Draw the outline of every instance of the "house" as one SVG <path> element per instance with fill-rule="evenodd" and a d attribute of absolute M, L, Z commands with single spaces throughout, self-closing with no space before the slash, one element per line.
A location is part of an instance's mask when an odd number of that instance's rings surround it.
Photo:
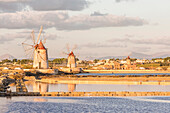
<path fill-rule="evenodd" d="M 131 63 L 131 60 L 129 56 L 126 58 L 126 64 L 125 64 L 121 67 L 125 70 L 135 70 L 136 69 L 136 65 Z"/>

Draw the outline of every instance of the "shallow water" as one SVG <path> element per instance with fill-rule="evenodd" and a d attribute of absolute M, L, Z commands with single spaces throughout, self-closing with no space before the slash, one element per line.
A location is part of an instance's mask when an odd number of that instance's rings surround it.
<path fill-rule="evenodd" d="M 101 75 L 99 76 L 106 75 L 104 76 L 109 75 L 107 76 L 112 75 L 116 75 L 116 76 L 120 75 L 124 76 L 129 75 L 135 75 L 139 76 L 146 75 L 170 75 L 170 73 L 82 73 L 78 74 L 75 75 L 79 75 Z"/>
<path fill-rule="evenodd" d="M 104 91 L 130 91 L 143 92 L 160 91 L 170 91 L 170 85 L 123 85 L 107 84 L 50 84 L 35 82 L 25 82 L 25 84 L 29 92 L 61 92 L 87 92 Z M 16 86 L 14 85 L 9 86 L 11 87 L 12 91 L 16 91 Z"/>
<path fill-rule="evenodd" d="M 54 84 L 38 83 L 35 83 L 31 84 L 26 84 L 26 86 L 29 92 L 61 92 L 86 92 L 103 91 L 132 91 L 143 92 L 160 91 L 170 91 L 170 85 L 122 85 L 106 84 Z M 12 91 L 16 91 L 16 86 L 14 85 L 12 86 L 10 86 Z"/>
<path fill-rule="evenodd" d="M 45 112 L 54 113 L 64 113 L 62 112 L 69 113 L 87 113 L 91 112 L 94 113 L 98 112 L 117 113 L 169 113 L 170 111 L 169 107 L 170 105 L 170 97 L 131 97 L 127 98 L 109 97 L 73 97 L 23 97 L 13 97 L 10 99 L 2 98 L 1 96 L 0 101 L 4 103 L 0 103 L 0 108 L 2 113 L 6 112 L 9 113 L 9 112 L 16 113 L 29 113 L 27 112 L 36 113 L 47 113 Z"/>

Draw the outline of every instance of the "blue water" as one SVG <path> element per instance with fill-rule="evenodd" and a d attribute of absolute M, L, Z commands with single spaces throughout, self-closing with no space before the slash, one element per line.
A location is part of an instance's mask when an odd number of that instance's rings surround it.
<path fill-rule="evenodd" d="M 99 76 L 104 75 L 109 75 L 107 76 L 112 75 L 118 75 L 116 76 L 120 75 L 124 76 L 129 75 L 135 75 L 139 76 L 146 75 L 170 75 L 170 73 L 80 73 L 75 75 L 101 75 Z"/>
<path fill-rule="evenodd" d="M 0 108 L 2 113 L 4 112 L 9 113 L 37 113 L 87 113 L 169 113 L 170 111 L 169 107 L 170 105 L 170 97 L 128 97 L 124 98 L 110 97 L 74 97 L 76 98 L 68 97 L 13 97 L 12 99 L 0 98 L 0 101 L 4 103 L 0 103 Z"/>

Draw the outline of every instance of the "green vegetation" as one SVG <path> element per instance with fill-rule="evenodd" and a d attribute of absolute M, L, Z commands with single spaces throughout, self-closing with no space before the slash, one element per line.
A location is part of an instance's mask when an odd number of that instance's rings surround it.
<path fill-rule="evenodd" d="M 169 62 L 170 61 L 170 57 L 168 57 L 164 58 L 164 60 L 165 62 Z"/>
<path fill-rule="evenodd" d="M 21 59 L 23 60 L 18 60 L 21 64 L 25 64 L 32 63 L 34 61 L 27 59 Z"/>
<path fill-rule="evenodd" d="M 13 59 L 12 62 L 17 62 L 17 59 Z"/>
<path fill-rule="evenodd" d="M 23 68 L 26 69 L 32 69 L 34 67 L 31 65 L 24 65 Z"/>
<path fill-rule="evenodd" d="M 137 68 L 138 67 L 151 68 L 161 67 L 160 66 L 160 64 L 158 63 L 147 63 L 145 64 L 137 64 Z"/>
<path fill-rule="evenodd" d="M 67 59 L 65 58 L 57 58 L 52 61 L 53 62 L 58 64 L 62 64 L 67 62 Z"/>
<path fill-rule="evenodd" d="M 3 63 L 9 63 L 13 61 L 6 59 L 1 61 Z"/>
<path fill-rule="evenodd" d="M 162 58 L 153 58 L 152 61 L 159 59 L 164 59 Z"/>
<path fill-rule="evenodd" d="M 100 60 L 98 59 L 96 59 L 95 58 L 94 63 L 96 63 Z"/>
<path fill-rule="evenodd" d="M 137 60 L 136 58 L 131 58 L 130 60 L 133 62 Z"/>
<path fill-rule="evenodd" d="M 160 63 L 160 66 L 170 66 L 170 63 L 165 63 L 167 62 L 164 63 Z"/>

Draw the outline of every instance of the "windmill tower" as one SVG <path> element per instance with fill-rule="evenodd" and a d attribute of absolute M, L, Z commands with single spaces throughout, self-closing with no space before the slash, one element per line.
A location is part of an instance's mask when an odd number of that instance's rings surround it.
<path fill-rule="evenodd" d="M 40 41 L 40 37 L 42 32 L 43 27 L 41 26 L 38 37 L 37 36 L 37 40 L 35 43 L 35 38 L 34 31 L 32 31 L 32 35 L 33 43 L 32 45 L 24 43 L 21 44 L 25 47 L 24 48 L 26 52 L 32 50 L 33 50 L 33 52 L 31 56 L 32 57 L 33 55 L 33 68 L 38 69 L 48 69 L 49 65 L 48 64 L 48 58 L 47 47 L 46 49 L 43 43 L 41 39 Z M 25 49 L 26 48 L 28 47 L 26 46 L 31 46 L 31 48 L 27 49 Z"/>
<path fill-rule="evenodd" d="M 131 61 L 129 55 L 126 59 L 127 64 L 130 65 L 131 65 Z"/>
<path fill-rule="evenodd" d="M 72 49 L 72 51 L 70 51 L 69 46 L 67 43 L 67 49 L 68 53 L 62 52 L 67 55 L 68 55 L 67 67 L 70 68 L 76 68 L 77 64 L 76 66 L 76 57 L 74 53 L 73 54 L 73 50 L 74 50 L 78 47 L 75 45 Z"/>
<path fill-rule="evenodd" d="M 72 68 L 76 68 L 76 58 L 72 50 L 68 55 L 68 58 L 67 67 Z"/>

